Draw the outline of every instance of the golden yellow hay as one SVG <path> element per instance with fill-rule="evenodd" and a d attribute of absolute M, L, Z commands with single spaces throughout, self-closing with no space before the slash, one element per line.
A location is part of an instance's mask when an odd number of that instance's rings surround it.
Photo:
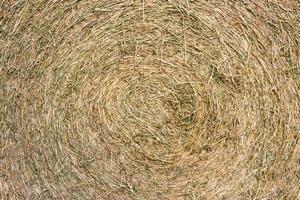
<path fill-rule="evenodd" d="M 229 1 L 179 0 L 49 0 L 0 0 L 0 199 L 212 199 L 300 199 L 300 13 L 300 2 L 296 0 Z"/>

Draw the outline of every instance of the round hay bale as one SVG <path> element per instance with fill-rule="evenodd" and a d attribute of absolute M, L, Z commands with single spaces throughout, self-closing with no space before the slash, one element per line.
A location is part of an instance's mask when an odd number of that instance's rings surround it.
<path fill-rule="evenodd" d="M 300 147 L 299 143 L 300 123 L 300 25 L 300 6 L 297 0 L 276 1 L 210 1 L 176 0 L 158 1 L 154 0 L 130 1 L 108 0 L 24 1 L 0 0 L 0 148 L 0 199 L 295 199 L 300 198 Z"/>

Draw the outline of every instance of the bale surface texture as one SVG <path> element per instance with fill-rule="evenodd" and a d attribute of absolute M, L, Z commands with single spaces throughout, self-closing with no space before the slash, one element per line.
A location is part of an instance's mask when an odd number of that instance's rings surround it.
<path fill-rule="evenodd" d="M 20 0 L 0 0 L 0 199 L 168 199 L 172 200 L 199 199 L 286 199 L 291 200 L 300 199 L 300 3 L 296 0 L 218 1 L 190 0 Z"/>

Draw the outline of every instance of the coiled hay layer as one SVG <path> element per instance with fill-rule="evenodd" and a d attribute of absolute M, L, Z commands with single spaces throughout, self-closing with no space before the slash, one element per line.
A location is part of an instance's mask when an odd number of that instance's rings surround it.
<path fill-rule="evenodd" d="M 300 51 L 300 6 L 297 0 L 241 1 L 196 1 L 192 0 L 144 1 L 95 0 L 87 1 L 74 0 L 56 1 L 24 1 L 0 0 L 0 136 L 1 156 L 0 171 L 0 191 L 2 199 L 293 199 L 300 198 L 300 149 L 299 145 L 300 119 Z"/>

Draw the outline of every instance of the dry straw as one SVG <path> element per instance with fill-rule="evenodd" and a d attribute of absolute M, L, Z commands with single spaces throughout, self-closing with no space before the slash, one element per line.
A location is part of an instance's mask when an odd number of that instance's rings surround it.
<path fill-rule="evenodd" d="M 116 0 L 0 0 L 0 199 L 208 199 L 300 199 L 300 149 L 299 145 L 300 123 L 300 3 L 296 0 L 229 1 L 163 0 L 122 1 Z"/>

